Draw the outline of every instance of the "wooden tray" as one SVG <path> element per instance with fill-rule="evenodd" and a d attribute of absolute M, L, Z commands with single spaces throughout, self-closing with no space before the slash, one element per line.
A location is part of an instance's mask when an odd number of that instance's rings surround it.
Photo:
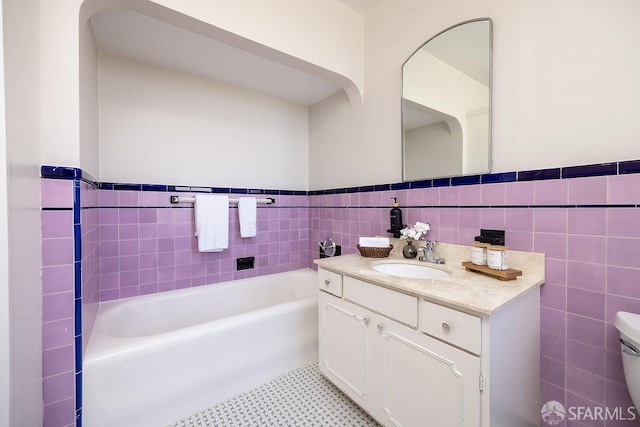
<path fill-rule="evenodd" d="M 467 271 L 471 271 L 492 277 L 502 281 L 516 280 L 515 279 L 523 274 L 522 271 L 514 269 L 500 270 L 496 270 L 492 269 L 485 265 L 476 265 L 469 261 L 466 261 L 461 264 Z"/>

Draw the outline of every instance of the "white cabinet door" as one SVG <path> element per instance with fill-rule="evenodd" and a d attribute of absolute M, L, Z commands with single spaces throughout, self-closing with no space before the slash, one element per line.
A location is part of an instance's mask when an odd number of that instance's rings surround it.
<path fill-rule="evenodd" d="M 364 409 L 369 409 L 371 388 L 369 373 L 371 357 L 369 330 L 369 311 L 320 291 L 319 300 L 319 325 L 320 341 L 319 352 L 320 370 L 337 386 Z"/>
<path fill-rule="evenodd" d="M 374 351 L 379 357 L 373 366 L 380 372 L 372 372 L 371 376 L 380 382 L 374 386 L 378 390 L 375 417 L 387 426 L 421 427 L 428 426 L 480 426 L 480 358 L 427 336 L 419 332 L 384 318 L 376 316 L 373 320 L 378 337 Z"/>

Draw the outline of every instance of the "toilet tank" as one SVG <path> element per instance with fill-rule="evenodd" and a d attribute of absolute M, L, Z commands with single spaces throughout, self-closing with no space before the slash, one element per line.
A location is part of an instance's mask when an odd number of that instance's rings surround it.
<path fill-rule="evenodd" d="M 640 314 L 624 312 L 617 312 L 613 322 L 620 333 L 620 337 L 624 375 L 631 398 L 636 408 L 640 408 Z"/>

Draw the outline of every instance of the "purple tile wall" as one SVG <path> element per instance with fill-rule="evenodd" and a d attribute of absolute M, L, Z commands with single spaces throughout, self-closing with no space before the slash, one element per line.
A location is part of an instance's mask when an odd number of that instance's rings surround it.
<path fill-rule="evenodd" d="M 82 345 L 84 355 L 97 313 L 98 307 L 100 287 L 100 252 L 99 231 L 98 188 L 81 180 L 80 184 L 81 204 L 81 240 L 82 244 L 81 273 L 82 281 L 81 285 L 82 293 Z"/>
<path fill-rule="evenodd" d="M 640 204 L 640 174 L 626 175 L 529 182 L 522 182 L 361 193 L 309 196 L 311 236 L 309 244 L 312 257 L 318 258 L 313 249 L 317 242 L 329 236 L 343 246 L 343 253 L 355 253 L 359 236 L 387 235 L 391 197 L 398 197 L 405 223 L 412 224 L 419 220 L 431 223 L 428 239 L 457 244 L 469 244 L 482 228 L 505 229 L 507 246 L 515 250 L 546 252 L 546 284 L 542 287 L 541 310 L 541 403 L 556 400 L 566 405 L 615 408 L 632 406 L 623 375 L 618 333 L 613 324 L 615 312 L 622 311 L 640 312 L 640 208 L 615 207 L 610 205 Z M 618 425 L 613 420 L 596 425 Z M 594 207 L 574 205 L 605 205 L 609 206 Z M 633 425 L 633 421 L 623 421 L 623 425 Z"/>
<path fill-rule="evenodd" d="M 97 311 L 99 292 L 99 258 L 97 188 L 83 181 L 48 179 L 42 179 L 41 184 L 43 209 L 42 214 L 43 249 L 43 352 L 44 426 L 51 427 L 74 425 L 81 415 L 81 399 L 75 392 L 81 390 L 81 361 L 86 349 Z M 76 347 L 81 356 L 76 359 Z M 74 199 L 79 195 L 81 205 Z M 81 253 L 76 253 L 76 248 L 81 249 Z"/>
<path fill-rule="evenodd" d="M 61 179 L 42 179 L 43 260 L 43 374 L 45 413 L 44 426 L 51 427 L 74 426 L 81 416 L 81 401 L 75 390 L 81 390 L 81 359 L 86 349 L 97 312 L 99 301 L 133 296 L 292 270 L 309 267 L 310 258 L 306 244 L 309 234 L 307 196 L 279 196 L 275 206 L 260 205 L 258 211 L 258 234 L 255 238 L 240 239 L 237 209 L 232 208 L 230 218 L 230 247 L 223 252 L 202 254 L 197 251 L 192 204 L 170 205 L 168 192 L 147 192 L 102 190 L 84 181 Z M 236 257 L 256 256 L 256 268 L 236 272 Z M 80 358 L 76 359 L 76 348 L 80 349 Z M 76 319 L 77 313 L 81 313 L 81 319 Z"/>
<path fill-rule="evenodd" d="M 198 253 L 195 231 L 193 204 L 187 203 L 170 205 L 168 192 L 99 190 L 99 208 L 100 301 L 117 299 L 274 273 L 309 267 L 310 258 L 307 249 L 309 230 L 307 196 L 277 196 L 275 205 L 258 205 L 258 232 L 255 238 L 241 238 L 239 234 L 238 212 L 234 204 L 230 209 L 229 248 L 219 253 Z M 236 271 L 236 257 L 255 256 L 255 269 Z M 180 193 L 185 197 L 193 197 L 192 194 Z M 243 195 L 229 195 L 235 198 Z"/>
<path fill-rule="evenodd" d="M 640 207 L 640 174 L 598 177 L 312 196 L 278 196 L 275 205 L 258 207 L 258 237 L 247 239 L 239 238 L 237 208 L 230 211 L 230 248 L 222 253 L 199 254 L 196 249 L 192 204 L 170 205 L 167 192 L 99 190 L 81 181 L 83 350 L 89 337 L 99 300 L 108 300 L 309 267 L 318 255 L 317 242 L 329 236 L 343 246 L 343 253 L 355 253 L 359 236 L 387 234 L 391 197 L 398 197 L 407 225 L 419 220 L 431 223 L 430 239 L 450 243 L 469 244 L 482 228 L 504 228 L 510 249 L 543 252 L 547 255 L 546 283 L 542 288 L 541 317 L 541 402 L 555 399 L 568 405 L 626 407 L 631 405 L 623 377 L 617 331 L 612 322 L 616 310 L 640 312 Z M 43 207 L 63 210 L 43 210 L 43 353 L 46 426 L 74 425 L 74 291 L 73 180 L 42 179 Z M 256 269 L 235 271 L 235 257 L 256 256 Z"/>
<path fill-rule="evenodd" d="M 74 298 L 74 251 L 73 180 L 41 180 L 42 202 L 43 270 L 42 274 L 43 298 L 43 374 L 44 426 L 53 427 L 75 425 L 75 321 Z M 46 210 L 46 208 L 56 208 L 62 210 Z"/>

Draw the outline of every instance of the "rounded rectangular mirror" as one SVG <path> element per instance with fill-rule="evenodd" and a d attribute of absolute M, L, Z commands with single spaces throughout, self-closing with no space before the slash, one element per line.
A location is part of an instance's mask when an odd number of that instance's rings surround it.
<path fill-rule="evenodd" d="M 423 44 L 404 64 L 402 70 L 402 122 L 403 180 L 407 181 L 488 173 L 491 165 L 491 113 L 492 21 L 488 17 L 464 22 L 446 29 Z"/>

